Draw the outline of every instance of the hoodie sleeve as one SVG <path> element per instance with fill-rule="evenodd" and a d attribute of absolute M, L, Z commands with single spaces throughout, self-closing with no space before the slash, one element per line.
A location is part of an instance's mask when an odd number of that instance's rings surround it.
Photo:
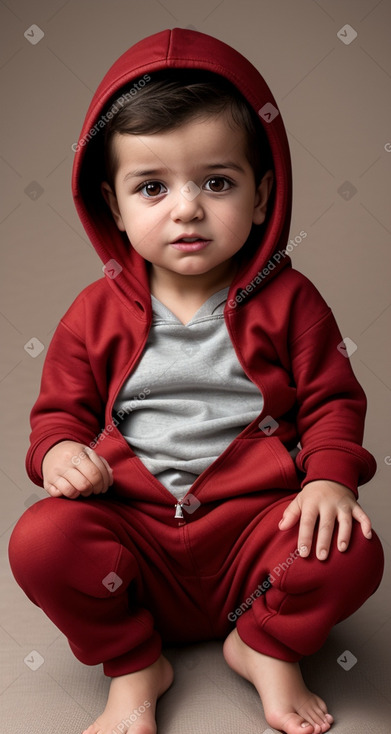
<path fill-rule="evenodd" d="M 303 322 L 303 314 L 318 314 L 318 319 L 291 342 L 291 363 L 297 391 L 298 410 L 297 415 L 297 426 L 302 448 L 296 458 L 297 465 L 305 474 L 301 487 L 312 481 L 324 479 L 336 481 L 348 487 L 358 496 L 357 487 L 371 479 L 377 469 L 375 459 L 362 445 L 366 407 L 366 397 L 352 370 L 349 359 L 338 347 L 342 341 L 341 334 L 331 311 L 313 285 L 299 301 L 296 320 Z"/>
<path fill-rule="evenodd" d="M 51 447 L 63 440 L 71 440 L 86 444 L 90 443 L 100 432 L 101 419 L 104 414 L 104 406 L 91 368 L 85 343 L 62 320 L 56 330 L 49 347 L 43 370 L 39 396 L 32 410 L 30 418 L 32 431 L 30 435 L 30 446 L 26 458 L 26 470 L 31 480 L 42 487 L 43 481 L 41 467 L 44 456 Z"/>

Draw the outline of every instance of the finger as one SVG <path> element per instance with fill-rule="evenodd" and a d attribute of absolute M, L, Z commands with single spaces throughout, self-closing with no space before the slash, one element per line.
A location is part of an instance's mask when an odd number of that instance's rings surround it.
<path fill-rule="evenodd" d="M 301 557 L 307 557 L 311 550 L 313 538 L 314 530 L 317 519 L 317 513 L 314 512 L 310 513 L 302 513 L 299 527 L 298 542 L 298 547 Z"/>
<path fill-rule="evenodd" d="M 79 495 L 79 493 L 72 484 L 63 477 L 58 477 L 55 482 L 51 485 L 54 490 L 60 494 L 54 494 L 53 495 L 51 491 L 52 496 L 60 496 L 62 495 L 71 499 L 76 499 Z"/>
<path fill-rule="evenodd" d="M 299 506 L 296 497 L 286 508 L 283 514 L 282 518 L 279 523 L 279 528 L 282 530 L 286 530 L 294 526 L 300 518 L 301 510 Z"/>
<path fill-rule="evenodd" d="M 50 495 L 54 497 L 60 497 L 62 494 L 60 490 L 58 489 L 53 485 L 48 485 L 44 484 L 44 488 L 49 494 Z"/>
<path fill-rule="evenodd" d="M 64 474 L 66 478 L 83 496 L 87 497 L 94 493 L 97 494 L 105 490 L 104 481 L 101 471 L 96 465 L 95 461 L 91 461 L 90 454 L 91 450 L 86 447 L 79 455 L 80 461 L 76 466 L 70 466 Z"/>
<path fill-rule="evenodd" d="M 362 509 L 358 503 L 356 503 L 353 509 L 352 514 L 354 519 L 360 523 L 362 532 L 364 536 L 368 539 L 372 539 L 372 526 L 370 518 L 368 516 Z"/>
<path fill-rule="evenodd" d="M 80 471 L 80 467 L 70 467 L 55 481 L 55 486 L 65 493 L 69 496 L 70 489 L 68 488 L 72 487 L 73 492 L 71 493 L 75 496 L 74 492 L 77 492 L 77 496 L 81 494 L 86 497 L 92 494 L 94 489 L 91 480 Z M 87 456 L 86 458 L 82 461 L 87 461 Z"/>
<path fill-rule="evenodd" d="M 107 461 L 104 457 L 101 456 L 99 457 L 104 464 L 107 470 L 109 477 L 109 486 L 111 486 L 112 485 L 114 480 L 113 476 L 113 472 L 110 466 Z"/>
<path fill-rule="evenodd" d="M 104 458 L 99 456 L 96 452 L 88 447 L 87 446 L 85 450 L 91 462 L 96 468 L 96 469 L 99 474 L 100 480 L 98 484 L 93 481 L 94 487 L 94 492 L 99 493 L 106 492 L 109 487 L 112 483 L 113 479 L 111 469 L 107 462 Z"/>
<path fill-rule="evenodd" d="M 338 522 L 339 524 L 337 540 L 337 547 L 340 552 L 344 552 L 348 548 L 350 541 L 352 529 L 352 510 L 350 507 L 348 511 L 344 510 L 344 511 L 338 513 Z"/>
<path fill-rule="evenodd" d="M 324 515 L 320 514 L 318 534 L 316 548 L 316 555 L 319 560 L 326 560 L 329 554 L 330 546 L 334 528 L 335 520 L 335 515 Z"/>

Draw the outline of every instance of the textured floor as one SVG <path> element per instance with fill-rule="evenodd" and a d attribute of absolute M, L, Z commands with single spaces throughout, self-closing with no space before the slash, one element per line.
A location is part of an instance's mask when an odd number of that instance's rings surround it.
<path fill-rule="evenodd" d="M 389 204 L 391 152 L 390 108 L 391 64 L 389 37 L 391 10 L 389 0 L 199 0 L 187 3 L 181 0 L 81 0 L 0 0 L 0 77 L 2 108 L 0 119 L 0 230 L 2 253 L 0 312 L 1 343 L 0 392 L 2 403 L 0 549 L 1 594 L 0 599 L 0 734 L 78 734 L 104 707 L 109 682 L 99 667 L 89 668 L 75 661 L 62 635 L 23 595 L 10 574 L 6 552 L 11 530 L 25 508 L 45 493 L 30 483 L 23 468 L 29 433 L 28 415 L 37 394 L 44 356 L 55 326 L 78 292 L 103 272 L 78 220 L 70 194 L 72 150 L 93 91 L 111 63 L 136 40 L 168 27 L 189 26 L 220 38 L 240 50 L 260 69 L 273 90 L 287 127 L 294 169 L 294 209 L 291 231 L 293 264 L 314 282 L 333 309 L 344 336 L 355 342 L 351 363 L 369 398 L 365 445 L 378 459 L 378 475 L 361 492 L 361 504 L 370 514 L 383 543 L 388 563 L 380 590 L 354 616 L 335 628 L 323 649 L 302 664 L 307 684 L 327 700 L 336 722 L 332 730 L 341 734 L 389 734 L 391 725 L 390 490 L 391 479 L 390 262 L 391 208 Z M 159 734 L 271 734 L 255 690 L 226 667 L 219 642 L 165 651 L 175 668 L 176 681 L 158 705 Z"/>

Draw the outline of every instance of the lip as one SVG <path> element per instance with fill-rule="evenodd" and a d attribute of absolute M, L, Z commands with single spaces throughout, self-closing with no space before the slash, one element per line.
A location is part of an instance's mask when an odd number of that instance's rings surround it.
<path fill-rule="evenodd" d="M 192 252 L 199 251 L 206 248 L 211 241 L 203 237 L 198 233 L 184 233 L 174 240 L 171 244 L 170 242 L 171 246 L 178 250 L 188 252 Z M 196 238 L 194 237 L 200 238 L 193 242 L 183 242 L 182 240 L 185 238 Z"/>
<path fill-rule="evenodd" d="M 171 246 L 175 249 L 182 251 L 189 252 L 193 252 L 202 250 L 206 248 L 212 240 L 201 239 L 194 242 L 189 243 L 179 241 L 171 243 Z"/>

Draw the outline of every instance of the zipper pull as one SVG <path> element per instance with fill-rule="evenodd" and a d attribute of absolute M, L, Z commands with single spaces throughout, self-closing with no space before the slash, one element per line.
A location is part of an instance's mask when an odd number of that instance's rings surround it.
<path fill-rule="evenodd" d="M 178 502 L 175 506 L 175 519 L 183 519 L 183 512 L 181 502 Z"/>

